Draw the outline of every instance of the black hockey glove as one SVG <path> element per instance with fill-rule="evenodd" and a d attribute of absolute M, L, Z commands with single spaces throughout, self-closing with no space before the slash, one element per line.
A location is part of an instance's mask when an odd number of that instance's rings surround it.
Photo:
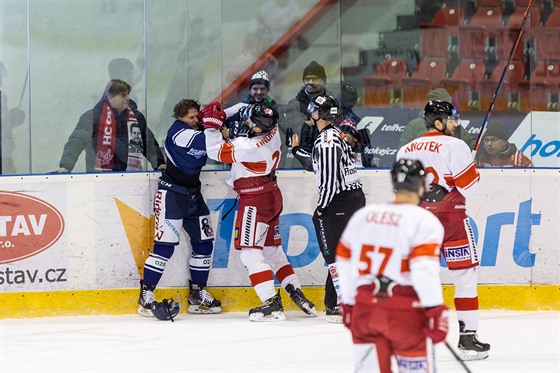
<path fill-rule="evenodd" d="M 250 137 L 251 131 L 251 129 L 244 123 L 246 122 L 236 121 L 230 129 L 229 132 L 229 138 L 232 139 L 238 137 Z"/>

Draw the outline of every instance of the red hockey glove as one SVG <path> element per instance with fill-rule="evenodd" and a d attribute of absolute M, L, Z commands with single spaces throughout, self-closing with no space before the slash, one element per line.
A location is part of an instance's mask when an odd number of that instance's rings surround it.
<path fill-rule="evenodd" d="M 222 110 L 221 105 L 217 102 L 212 102 L 204 107 L 202 111 L 202 118 L 203 124 L 205 129 L 211 128 L 219 130 L 222 128 L 223 124 L 226 119 L 226 113 Z"/>
<path fill-rule="evenodd" d="M 427 309 L 426 315 L 428 318 L 428 327 L 423 329 L 426 336 L 432 339 L 433 343 L 437 343 L 441 342 L 445 340 L 448 333 L 448 307 L 444 305 L 440 305 L 429 309 Z"/>
<path fill-rule="evenodd" d="M 343 304 L 341 305 L 342 309 L 342 320 L 345 327 L 349 329 L 351 328 L 351 322 L 353 307 L 355 306 L 351 305 Z"/>

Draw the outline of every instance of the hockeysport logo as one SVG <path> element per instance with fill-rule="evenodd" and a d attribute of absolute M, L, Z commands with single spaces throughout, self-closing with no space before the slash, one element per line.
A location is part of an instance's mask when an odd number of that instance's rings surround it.
<path fill-rule="evenodd" d="M 0 264 L 4 264 L 19 261 L 36 255 L 46 250 L 59 240 L 64 230 L 64 219 L 58 210 L 48 203 L 40 199 L 21 193 L 5 191 L 0 191 Z"/>

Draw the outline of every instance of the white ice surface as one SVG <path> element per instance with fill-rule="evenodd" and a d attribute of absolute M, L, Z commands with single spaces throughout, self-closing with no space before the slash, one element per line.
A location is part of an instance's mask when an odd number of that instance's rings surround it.
<path fill-rule="evenodd" d="M 179 315 L 174 323 L 134 316 L 80 317 L 0 320 L 0 372 L 205 372 L 352 372 L 352 346 L 349 332 L 341 325 L 325 323 L 323 314 L 318 318 L 310 318 L 296 311 L 287 313 L 288 321 L 272 323 L 254 323 L 248 321 L 246 313 L 225 313 L 217 315 Z M 487 360 L 466 363 L 473 372 L 560 372 L 560 312 L 481 311 L 479 339 L 492 344 L 490 356 Z M 436 349 L 439 372 L 465 372 L 441 343 Z M 457 340 L 457 324 L 452 311 L 451 329 L 447 340 L 455 347 Z"/>

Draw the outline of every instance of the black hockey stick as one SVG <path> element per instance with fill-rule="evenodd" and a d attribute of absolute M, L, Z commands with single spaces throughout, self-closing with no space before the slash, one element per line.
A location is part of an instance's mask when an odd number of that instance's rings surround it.
<path fill-rule="evenodd" d="M 457 354 L 447 341 L 445 341 L 445 345 L 454 357 L 461 365 L 467 373 L 472 373 L 472 372 L 465 363 Z"/>
<path fill-rule="evenodd" d="M 495 91 L 493 95 L 492 100 L 488 109 L 485 116 L 482 126 L 478 135 L 477 140 L 472 153 L 474 159 L 478 150 L 483 135 L 486 130 L 489 118 L 493 109 L 495 102 L 500 90 L 504 80 L 507 71 L 510 64 L 515 51 L 516 50 L 522 35 L 524 26 L 529 15 L 531 8 L 533 4 L 533 0 L 530 0 L 521 23 L 520 28 L 510 52 L 507 62 L 504 67 L 499 81 Z"/>

